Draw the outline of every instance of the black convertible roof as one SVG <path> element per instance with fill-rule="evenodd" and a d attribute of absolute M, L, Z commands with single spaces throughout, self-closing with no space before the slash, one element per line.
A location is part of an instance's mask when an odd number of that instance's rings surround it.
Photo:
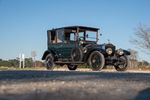
<path fill-rule="evenodd" d="M 64 26 L 66 27 L 56 28 L 51 30 L 65 29 L 77 30 L 77 29 L 81 30 L 79 29 L 83 30 L 96 31 L 100 30 L 99 29 L 99 28 L 90 27 L 84 26 Z"/>

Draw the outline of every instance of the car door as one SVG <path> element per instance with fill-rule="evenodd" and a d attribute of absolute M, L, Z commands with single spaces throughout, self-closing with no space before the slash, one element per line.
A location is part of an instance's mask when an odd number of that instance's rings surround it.
<path fill-rule="evenodd" d="M 71 58 L 71 52 L 72 50 L 75 46 L 73 42 L 71 43 L 66 43 L 62 44 L 61 48 L 62 52 L 62 56 L 64 59 L 67 58 Z"/>
<path fill-rule="evenodd" d="M 53 43 L 55 44 L 51 44 L 49 47 L 51 51 L 55 53 L 58 58 L 62 58 L 62 49 L 61 51 L 63 44 L 64 43 Z"/>
<path fill-rule="evenodd" d="M 67 58 L 71 58 L 71 52 L 74 47 L 75 49 L 75 33 L 66 33 L 64 36 L 64 40 L 62 44 L 60 45 L 61 55 L 62 53 L 62 58 L 66 59 Z"/>

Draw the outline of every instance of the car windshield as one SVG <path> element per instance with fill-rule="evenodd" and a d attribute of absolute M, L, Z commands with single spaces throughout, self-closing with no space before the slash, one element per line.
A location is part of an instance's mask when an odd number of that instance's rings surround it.
<path fill-rule="evenodd" d="M 96 33 L 98 32 L 90 31 L 87 31 L 83 32 L 79 32 L 79 40 L 92 41 L 96 41 L 97 37 L 96 39 Z"/>

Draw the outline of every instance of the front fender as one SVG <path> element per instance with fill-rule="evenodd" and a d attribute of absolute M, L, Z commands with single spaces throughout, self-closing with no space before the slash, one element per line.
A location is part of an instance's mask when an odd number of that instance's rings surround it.
<path fill-rule="evenodd" d="M 84 55 L 84 61 L 87 61 L 91 53 L 95 51 L 97 51 L 101 52 L 104 56 L 105 52 L 103 49 L 96 48 L 95 48 L 88 50 L 89 51 L 85 54 Z"/>
<path fill-rule="evenodd" d="M 125 55 L 130 55 L 132 53 L 128 52 L 130 51 L 124 50 L 123 51 Z"/>

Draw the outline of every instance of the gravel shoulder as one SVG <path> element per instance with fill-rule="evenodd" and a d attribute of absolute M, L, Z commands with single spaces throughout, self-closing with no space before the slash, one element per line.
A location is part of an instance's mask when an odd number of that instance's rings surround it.
<path fill-rule="evenodd" d="M 122 72 L 104 71 L 100 72 L 82 71 L 59 71 L 57 70 L 53 71 L 49 71 L 31 70 L 29 71 L 0 71 L 0 100 L 49 100 L 53 99 L 58 100 L 75 100 L 79 99 L 84 100 L 96 100 L 100 99 L 115 100 L 150 100 L 150 74 L 149 72 L 145 73 L 141 72 Z"/>

